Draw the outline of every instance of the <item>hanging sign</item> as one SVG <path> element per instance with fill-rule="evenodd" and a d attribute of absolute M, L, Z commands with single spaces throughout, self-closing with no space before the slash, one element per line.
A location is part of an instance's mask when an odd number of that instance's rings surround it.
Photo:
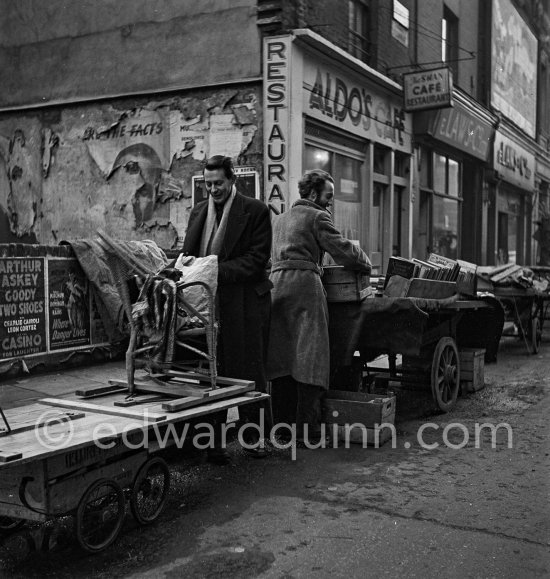
<path fill-rule="evenodd" d="M 453 89 L 453 84 L 451 70 L 447 67 L 440 68 L 424 71 L 403 74 L 404 100 L 404 107 L 406 111 L 415 111 L 429 109 L 434 109 L 453 106 L 453 101 L 452 97 Z"/>

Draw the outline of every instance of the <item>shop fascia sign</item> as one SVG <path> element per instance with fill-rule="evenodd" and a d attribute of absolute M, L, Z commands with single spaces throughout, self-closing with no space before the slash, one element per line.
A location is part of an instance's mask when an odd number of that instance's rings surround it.
<path fill-rule="evenodd" d="M 447 143 L 459 149 L 484 161 L 489 161 L 489 147 L 493 132 L 493 127 L 489 124 L 477 118 L 465 107 L 457 103 L 451 108 L 442 109 L 436 114 L 433 131 L 433 136 L 440 141 Z"/>
<path fill-rule="evenodd" d="M 524 189 L 533 190 L 535 186 L 535 156 L 516 143 L 511 139 L 498 132 L 495 134 L 494 153 L 494 169 L 501 178 Z"/>
<path fill-rule="evenodd" d="M 310 61 L 306 61 L 304 75 L 304 108 L 310 116 L 352 133 L 406 152 L 410 152 L 411 144 L 412 118 L 404 112 L 399 99 L 376 92 L 367 86 L 356 82 L 327 66 L 322 66 Z"/>
<path fill-rule="evenodd" d="M 453 106 L 453 83 L 452 74 L 448 66 L 424 71 L 407 73 L 403 74 L 404 100 L 404 109 L 409 112 L 415 111 L 448 107 Z"/>

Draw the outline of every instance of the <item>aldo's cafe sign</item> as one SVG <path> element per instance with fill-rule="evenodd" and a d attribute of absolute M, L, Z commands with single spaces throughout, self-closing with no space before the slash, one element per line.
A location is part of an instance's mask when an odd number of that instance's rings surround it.
<path fill-rule="evenodd" d="M 508 137 L 497 131 L 495 135 L 493 154 L 494 169 L 502 179 L 518 186 L 523 189 L 531 191 L 535 189 L 535 156 Z"/>
<path fill-rule="evenodd" d="M 405 152 L 411 152 L 412 117 L 404 111 L 401 99 L 374 87 L 368 83 L 344 74 L 339 70 L 324 64 L 306 59 L 304 63 L 303 104 L 304 114 L 362 137 Z"/>

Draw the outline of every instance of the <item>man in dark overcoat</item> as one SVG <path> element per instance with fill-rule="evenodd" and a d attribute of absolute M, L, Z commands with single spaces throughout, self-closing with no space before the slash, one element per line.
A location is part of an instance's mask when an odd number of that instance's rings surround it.
<path fill-rule="evenodd" d="M 197 204 L 191 212 L 182 252 L 194 256 L 218 255 L 218 289 L 217 296 L 220 331 L 218 347 L 219 374 L 227 377 L 255 381 L 257 391 L 266 392 L 266 372 L 265 365 L 269 327 L 271 283 L 266 274 L 266 266 L 270 256 L 272 231 L 269 208 L 261 201 L 240 195 L 235 186 L 236 178 L 231 158 L 219 155 L 209 158 L 204 168 L 205 187 L 209 198 Z M 227 459 L 225 452 L 218 452 L 220 463 Z M 215 462 L 215 453 L 209 453 Z"/>

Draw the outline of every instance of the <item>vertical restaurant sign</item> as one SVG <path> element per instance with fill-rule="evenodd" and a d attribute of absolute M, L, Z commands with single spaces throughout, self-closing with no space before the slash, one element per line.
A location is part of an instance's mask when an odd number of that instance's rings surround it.
<path fill-rule="evenodd" d="M 537 39 L 510 0 L 493 0 L 492 30 L 491 95 L 492 105 L 531 136 L 535 135 L 537 81 Z"/>
<path fill-rule="evenodd" d="M 45 317 L 46 313 L 45 300 L 45 258 L 34 257 L 24 258 L 11 258 L 1 257 L 0 265 L 0 359 L 6 359 L 44 353 L 47 347 Z"/>
<path fill-rule="evenodd" d="M 55 259 L 49 258 L 48 263 L 49 342 L 51 351 L 90 345 L 91 341 L 90 330 L 90 300 L 87 279 L 76 258 Z"/>
<path fill-rule="evenodd" d="M 375 89 L 372 85 L 346 75 L 342 70 L 306 59 L 304 65 L 304 109 L 308 115 L 359 136 L 405 152 L 411 153 L 412 115 L 404 111 L 402 99 Z"/>
<path fill-rule="evenodd" d="M 290 69 L 291 41 L 289 37 L 269 37 L 264 40 L 263 84 L 264 88 L 263 100 L 264 104 L 264 152 L 265 172 L 264 179 L 266 195 L 266 200 L 271 211 L 275 214 L 279 214 L 285 211 L 289 195 L 289 152 L 288 147 L 290 132 L 290 115 L 289 111 L 290 97 Z"/>

